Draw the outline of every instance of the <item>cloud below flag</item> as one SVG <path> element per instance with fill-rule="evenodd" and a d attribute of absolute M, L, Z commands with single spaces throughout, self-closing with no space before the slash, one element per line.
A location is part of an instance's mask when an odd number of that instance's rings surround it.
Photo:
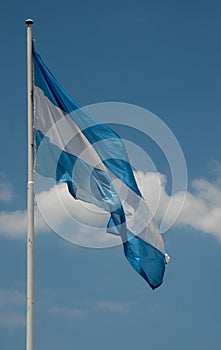
<path fill-rule="evenodd" d="M 75 200 L 81 200 L 95 205 L 109 214 L 109 220 L 107 224 L 107 231 L 121 237 L 126 258 L 136 271 L 148 282 L 153 290 L 162 284 L 166 262 L 166 256 L 162 237 L 153 217 L 137 185 L 123 141 L 115 132 L 104 124 L 100 123 L 90 115 L 69 97 L 45 65 L 37 52 L 33 48 L 34 76 L 34 124 L 36 140 L 35 172 L 41 176 L 54 179 L 58 183 L 66 183 L 69 191 Z M 120 185 L 116 186 L 119 180 Z"/>

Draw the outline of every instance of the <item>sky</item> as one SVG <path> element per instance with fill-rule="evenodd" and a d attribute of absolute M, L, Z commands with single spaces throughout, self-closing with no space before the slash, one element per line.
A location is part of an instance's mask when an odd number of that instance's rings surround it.
<path fill-rule="evenodd" d="M 0 347 L 5 350 L 25 348 L 26 280 L 26 206 L 27 150 L 26 55 L 26 18 L 34 18 L 33 29 L 36 47 L 47 65 L 67 92 L 82 106 L 107 102 L 126 103 L 140 107 L 157 115 L 176 137 L 184 156 L 188 175 L 186 202 L 176 222 L 163 234 L 166 250 L 171 258 L 166 270 L 164 284 L 153 292 L 142 278 L 132 269 L 124 257 L 121 245 L 105 248 L 88 248 L 81 242 L 81 246 L 69 242 L 58 235 L 45 224 L 36 206 L 35 271 L 35 349 L 59 350 L 82 349 L 143 348 L 179 350 L 190 349 L 217 349 L 221 340 L 221 283 L 219 279 L 221 262 L 221 163 L 220 148 L 221 82 L 220 15 L 221 1 L 198 0 L 192 1 L 159 0 L 153 1 L 87 1 L 9 1 L 0 4 L 1 78 L 1 121 L 0 215 Z M 171 217 L 182 201 L 183 188 L 171 193 L 172 178 L 168 163 L 163 153 L 150 138 L 145 138 L 139 131 L 148 132 L 150 126 L 144 116 L 142 122 L 137 116 L 131 117 L 129 126 L 136 124 L 137 130 L 120 130 L 124 138 L 141 147 L 152 161 L 154 168 L 146 169 L 137 163 L 137 175 L 142 184 L 145 197 L 153 204 L 159 189 L 161 193 L 159 209 L 155 214 L 160 225 L 170 198 L 174 200 L 170 213 Z M 37 202 L 51 209 L 50 213 L 61 227 L 65 222 L 54 201 L 53 191 L 46 195 L 38 194 Z M 77 237 L 90 237 L 90 226 L 75 228 Z"/>

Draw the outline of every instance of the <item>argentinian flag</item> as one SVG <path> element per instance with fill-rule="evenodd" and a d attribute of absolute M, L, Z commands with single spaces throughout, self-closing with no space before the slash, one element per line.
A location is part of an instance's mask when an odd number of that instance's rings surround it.
<path fill-rule="evenodd" d="M 70 98 L 59 84 L 45 65 L 37 52 L 33 49 L 34 73 L 34 125 L 36 136 L 36 149 L 35 172 L 47 178 L 54 178 L 57 183 L 65 182 L 71 195 L 77 200 L 81 200 L 96 205 L 109 213 L 110 217 L 107 226 L 107 231 L 113 234 L 120 235 L 123 244 L 125 256 L 134 268 L 149 284 L 154 289 L 162 284 L 166 261 L 163 240 L 154 219 L 137 186 L 124 144 L 118 135 L 106 125 L 100 123 L 82 109 Z M 116 188 L 112 182 L 117 179 L 121 181 L 121 189 Z M 37 152 L 40 147 L 42 152 Z"/>

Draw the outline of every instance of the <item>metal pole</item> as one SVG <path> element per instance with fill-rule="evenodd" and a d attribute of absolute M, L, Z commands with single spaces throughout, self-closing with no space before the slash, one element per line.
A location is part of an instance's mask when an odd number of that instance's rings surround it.
<path fill-rule="evenodd" d="M 26 19 L 27 29 L 27 89 L 28 111 L 28 171 L 27 194 L 27 309 L 26 332 L 26 350 L 34 350 L 34 193 L 33 170 L 33 75 L 32 48 L 32 29 L 33 19 Z"/>

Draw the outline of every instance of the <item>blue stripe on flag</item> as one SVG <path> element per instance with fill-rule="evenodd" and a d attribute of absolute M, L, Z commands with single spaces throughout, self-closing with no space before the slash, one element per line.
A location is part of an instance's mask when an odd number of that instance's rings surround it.
<path fill-rule="evenodd" d="M 43 62 L 39 54 L 33 48 L 34 71 L 34 85 L 40 87 L 44 93 L 51 101 L 54 105 L 60 108 L 65 112 L 69 113 L 81 107 L 77 105 L 77 103 L 73 101 L 60 85 L 54 77 L 50 71 Z"/>
<path fill-rule="evenodd" d="M 131 234 L 129 239 L 123 243 L 124 247 L 124 252 L 128 260 L 135 270 L 148 282 L 152 289 L 155 289 L 161 285 L 162 283 L 165 270 L 166 261 L 165 260 L 165 255 L 155 248 L 143 240 L 138 236 L 131 238 Z"/>

